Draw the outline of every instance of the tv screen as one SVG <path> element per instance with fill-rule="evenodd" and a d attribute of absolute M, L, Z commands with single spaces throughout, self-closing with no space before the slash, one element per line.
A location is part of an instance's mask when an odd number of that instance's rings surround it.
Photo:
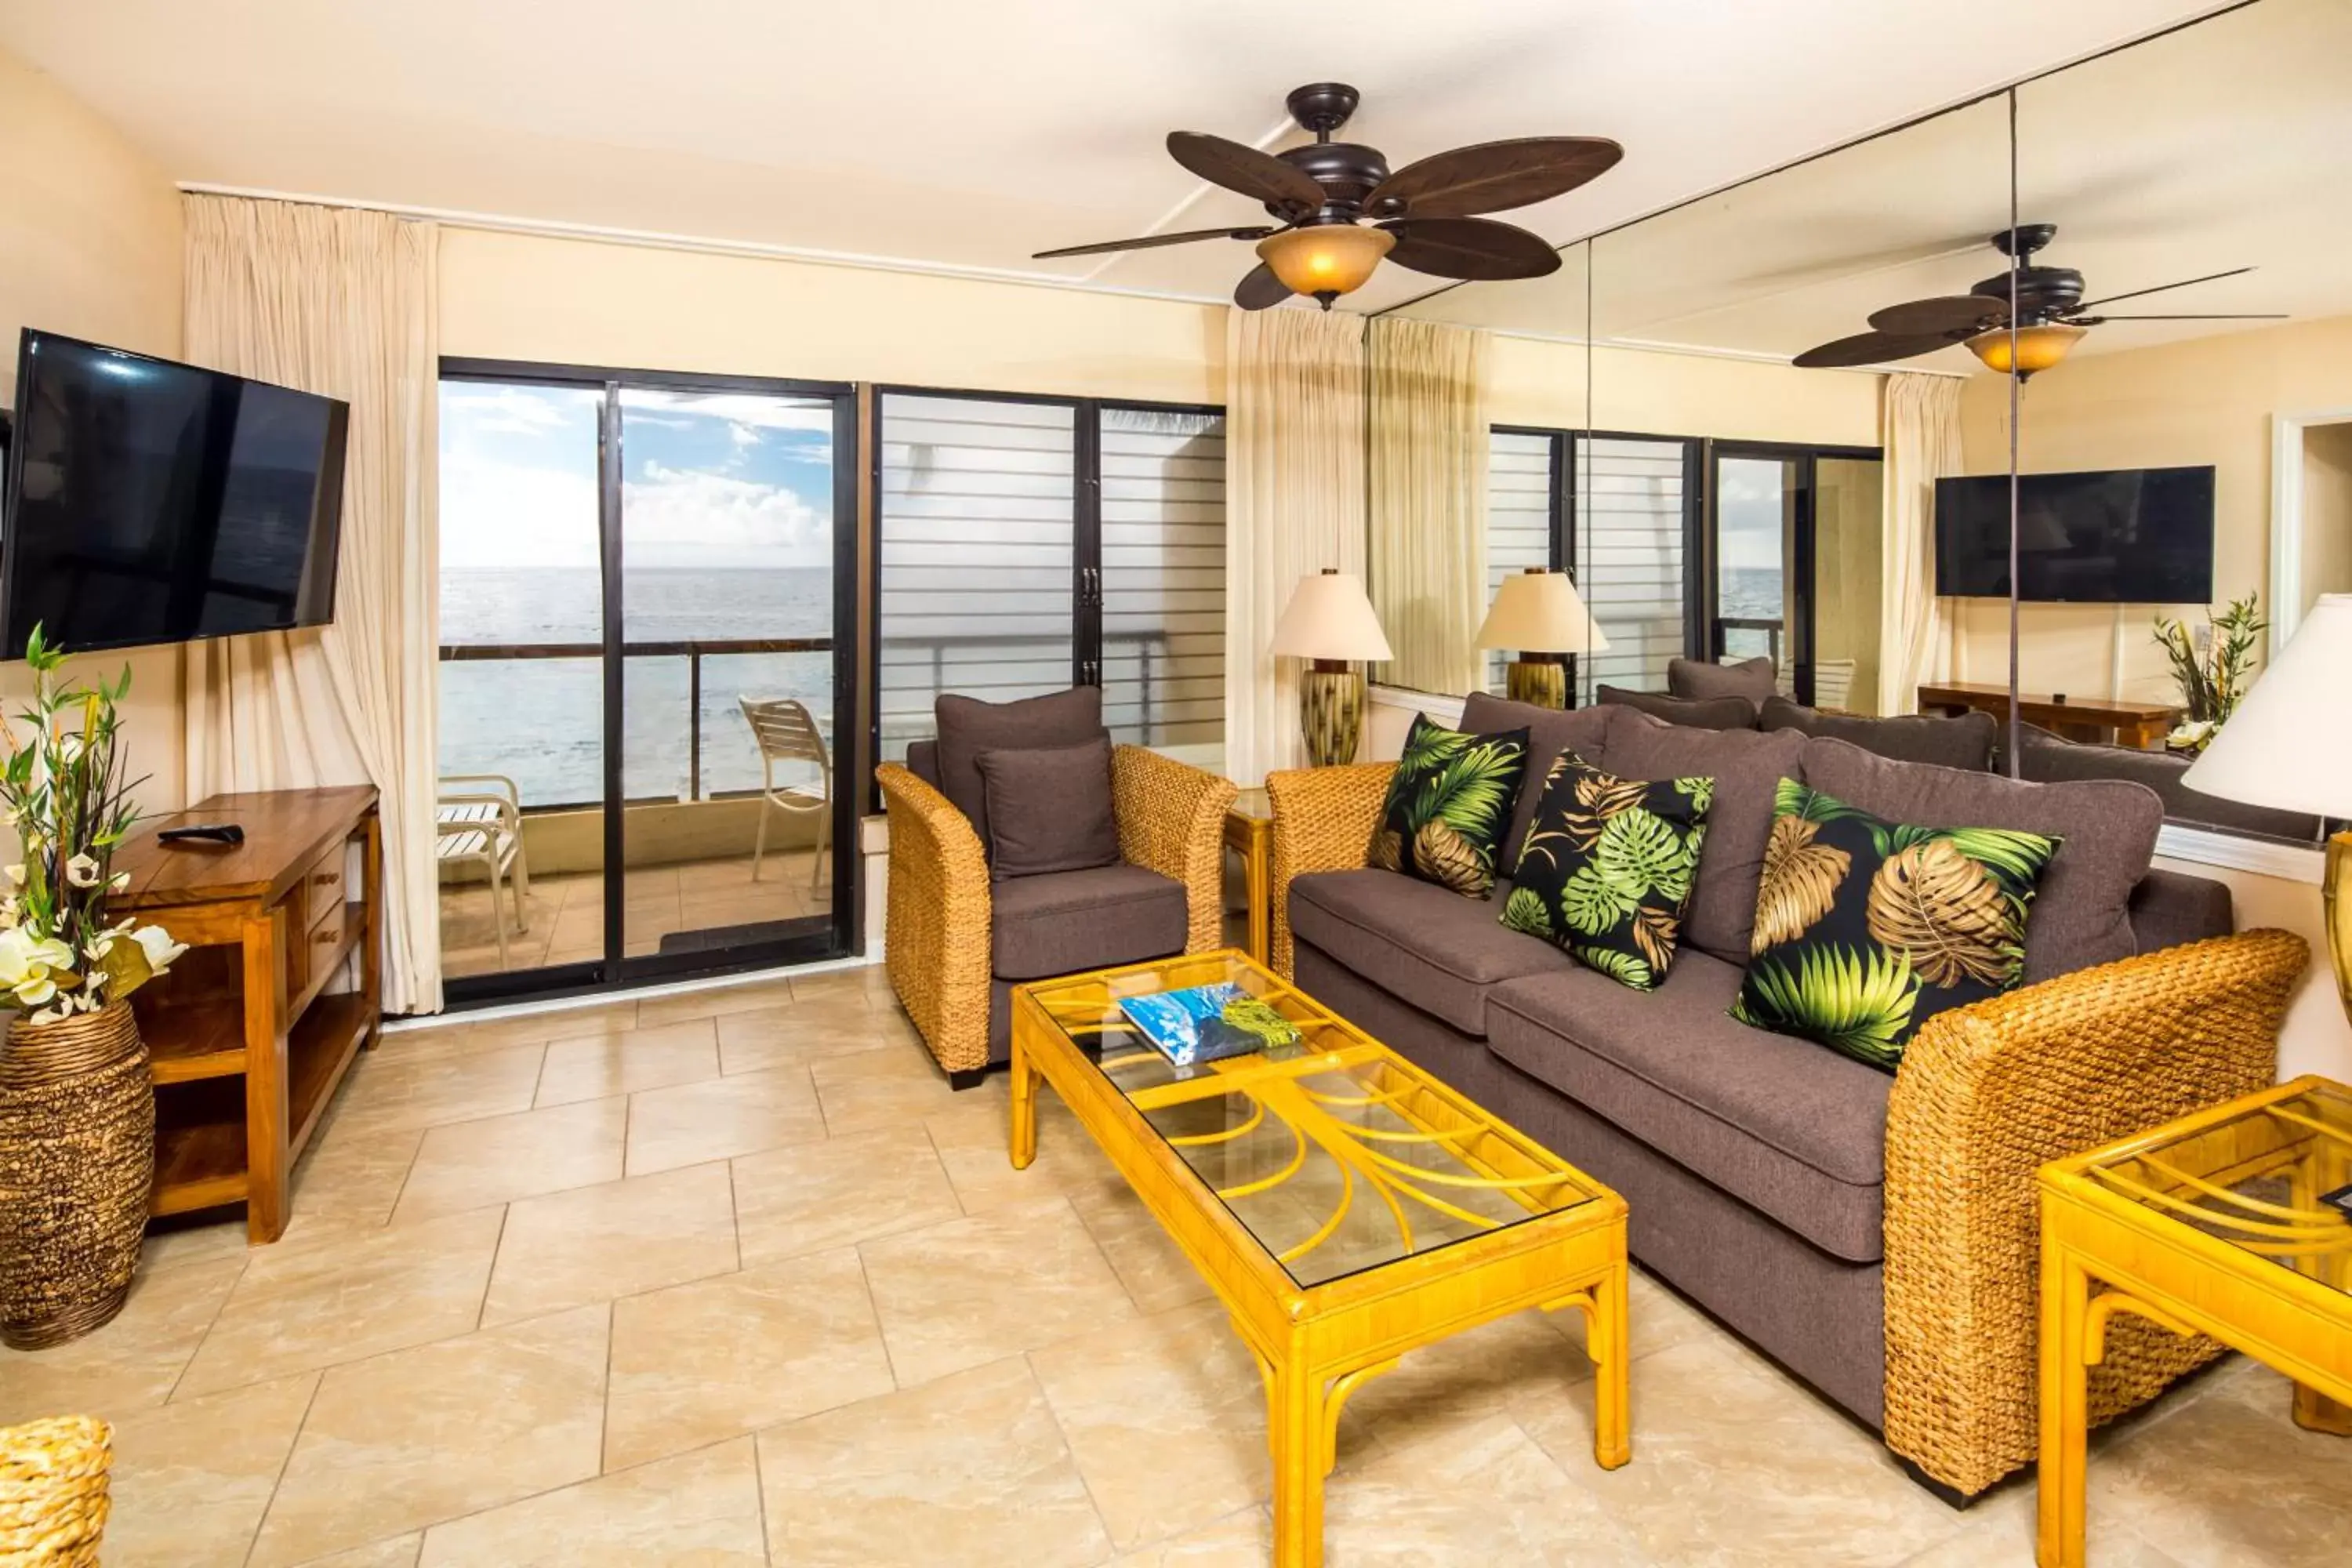
<path fill-rule="evenodd" d="M 26 329 L 20 343 L 15 428 L 8 454 L 5 524 L 0 526 L 0 658 L 20 658 L 36 624 L 49 643 L 73 652 L 323 625 L 332 615 L 348 405 L 333 399 Z"/>
<path fill-rule="evenodd" d="M 2025 475 L 2019 479 L 2019 596 L 2026 601 L 2203 605 L 2212 598 L 2214 468 L 2206 466 Z M 1937 595 L 2007 597 L 2009 584 L 2010 480 L 2002 476 L 1937 479 L 1935 499 Z"/>

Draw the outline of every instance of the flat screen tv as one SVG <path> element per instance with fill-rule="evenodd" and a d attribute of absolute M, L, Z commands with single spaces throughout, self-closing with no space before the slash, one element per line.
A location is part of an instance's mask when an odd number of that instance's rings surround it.
<path fill-rule="evenodd" d="M 2038 602 L 2204 604 L 2212 598 L 2215 469 L 2206 466 L 2023 475 L 2020 480 L 2018 546 L 2021 600 Z M 2009 580 L 2010 480 L 2000 475 L 1938 479 L 1934 492 L 1937 595 L 2008 597 Z"/>
<path fill-rule="evenodd" d="M 322 625 L 332 618 L 348 408 L 341 401 L 27 329 L 19 344 L 15 420 L 0 512 L 0 658 L 20 658 L 36 624 L 51 645 L 77 652 Z"/>

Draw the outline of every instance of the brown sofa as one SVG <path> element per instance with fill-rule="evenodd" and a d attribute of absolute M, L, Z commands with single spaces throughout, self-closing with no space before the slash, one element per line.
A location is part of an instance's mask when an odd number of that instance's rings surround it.
<path fill-rule="evenodd" d="M 1531 729 L 1530 763 L 1496 892 L 1484 902 L 1364 865 L 1389 769 L 1385 763 L 1273 774 L 1274 962 L 1306 991 L 1618 1189 L 1631 1203 L 1631 1247 L 1647 1267 L 1866 1424 L 1931 1484 L 1972 1496 L 2033 1456 L 2033 1173 L 2037 1164 L 2273 1080 L 2276 1028 L 2305 945 L 2285 932 L 2232 934 L 2230 893 L 2221 883 L 2149 869 L 2160 805 L 2131 783 L 2027 785 L 1988 774 L 1896 762 L 1801 731 L 1677 728 L 1621 705 L 1551 713 L 1476 695 L 1465 705 L 1465 729 Z M 1742 976 L 1775 784 L 1785 773 L 1898 820 L 2029 828 L 2063 836 L 2029 924 L 2025 987 L 1930 1021 L 1892 1076 L 1812 1044 L 1743 1026 L 1725 1015 Z M 1655 993 L 1633 992 L 1496 920 L 1539 782 L 1562 745 L 1625 777 L 1715 776 L 1717 783 L 1682 957 Z M 2216 1350 L 2124 1326 L 2092 1396 L 2100 1418 L 2120 1414 Z"/>

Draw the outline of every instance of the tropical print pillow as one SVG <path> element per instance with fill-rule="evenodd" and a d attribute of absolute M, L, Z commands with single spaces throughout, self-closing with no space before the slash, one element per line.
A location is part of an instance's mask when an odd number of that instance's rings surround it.
<path fill-rule="evenodd" d="M 1369 865 L 1430 881 L 1469 898 L 1484 899 L 1493 886 L 1497 848 L 1512 813 L 1525 767 L 1528 729 L 1482 735 L 1452 731 L 1417 714 L 1390 784 L 1368 853 Z"/>
<path fill-rule="evenodd" d="M 1890 1072 L 1898 1066 L 1907 1042 L 1932 1015 L 2008 992 L 2022 974 L 2025 928 L 2032 900 L 2060 840 L 2042 834 L 1995 828 L 1931 828 L 1893 823 L 1783 777 L 1762 870 L 1749 966 L 1730 1015 L 1744 1024 L 1812 1039 Z"/>
<path fill-rule="evenodd" d="M 1552 942 L 1582 963 L 1630 987 L 1648 991 L 1663 981 L 1674 963 L 1683 911 L 1692 890 L 1715 781 L 1707 776 L 1651 782 L 1621 780 L 1587 764 L 1571 751 L 1563 751 L 1552 764 L 1520 855 L 1513 888 L 1500 918 L 1503 925 Z"/>

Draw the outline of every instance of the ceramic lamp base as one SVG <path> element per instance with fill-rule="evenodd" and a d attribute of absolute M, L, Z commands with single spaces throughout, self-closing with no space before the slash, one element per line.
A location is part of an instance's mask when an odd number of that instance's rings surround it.
<path fill-rule="evenodd" d="M 1511 700 L 1563 710 L 1567 703 L 1566 668 L 1557 661 L 1517 659 L 1507 665 L 1507 691 Z"/>
<path fill-rule="evenodd" d="M 1323 668 L 1324 661 L 1317 661 L 1317 667 L 1300 672 L 1301 724 L 1309 764 L 1318 767 L 1353 763 L 1359 751 L 1364 700 L 1364 682 L 1361 673 L 1344 665 Z"/>
<path fill-rule="evenodd" d="M 2352 829 L 2334 835 L 2327 843 L 2323 893 L 2327 940 L 2341 999 L 2348 1018 L 2352 1018 Z"/>

